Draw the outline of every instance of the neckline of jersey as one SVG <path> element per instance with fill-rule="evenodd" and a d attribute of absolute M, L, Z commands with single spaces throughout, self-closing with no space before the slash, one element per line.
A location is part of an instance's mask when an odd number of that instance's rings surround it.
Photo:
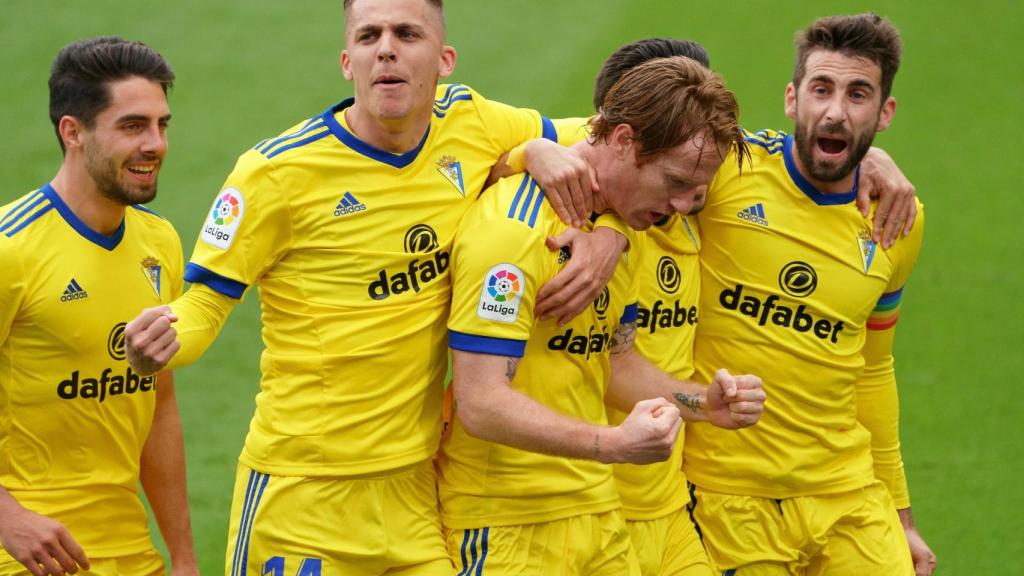
<path fill-rule="evenodd" d="M 350 97 L 327 109 L 321 116 L 325 124 L 333 135 L 344 144 L 356 152 L 371 159 L 399 169 L 406 167 L 414 162 L 423 148 L 430 134 L 430 128 L 429 124 L 419 144 L 413 149 L 403 154 L 398 155 L 378 148 L 361 140 L 340 124 L 334 116 L 338 113 L 354 104 L 354 97 Z"/>
<path fill-rule="evenodd" d="M 92 229 L 77 216 L 63 200 L 52 186 L 51 183 L 47 183 L 40 189 L 68 225 L 87 240 L 109 251 L 115 249 L 120 243 L 124 235 L 126 225 L 124 216 L 117 229 L 110 235 L 104 235 Z"/>
<path fill-rule="evenodd" d="M 785 167 L 792 181 L 808 198 L 818 205 L 839 205 L 848 204 L 856 200 L 859 183 L 859 164 L 855 169 L 853 190 L 849 192 L 837 193 L 823 193 L 817 190 L 800 172 L 793 157 L 795 142 L 792 134 L 787 134 L 784 142 L 783 151 Z"/>

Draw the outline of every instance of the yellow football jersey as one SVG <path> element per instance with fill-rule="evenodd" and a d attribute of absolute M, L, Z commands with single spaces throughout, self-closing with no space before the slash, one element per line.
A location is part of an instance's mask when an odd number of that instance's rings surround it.
<path fill-rule="evenodd" d="M 697 376 L 706 381 L 718 367 L 762 376 L 768 399 L 759 424 L 741 431 L 724 431 L 702 423 L 687 427 L 684 468 L 690 481 L 703 488 L 724 493 L 776 498 L 843 492 L 867 486 L 874 481 L 869 433 L 858 421 L 854 386 L 864 367 L 863 350 L 869 319 L 876 305 L 893 306 L 911 271 L 920 249 L 924 225 L 921 216 L 910 235 L 888 250 L 878 249 L 871 239 L 871 220 L 862 216 L 854 204 L 856 192 L 825 194 L 818 192 L 795 168 L 792 136 L 769 131 L 746 135 L 754 159 L 740 174 L 733 157 L 727 158 L 709 190 L 707 208 L 698 216 L 703 240 L 700 314 L 695 353 Z"/>
<path fill-rule="evenodd" d="M 691 217 L 674 216 L 637 235 L 637 241 L 630 253 L 637 260 L 638 312 L 635 347 L 639 353 L 665 372 L 679 379 L 690 379 L 693 374 L 693 347 L 698 319 L 698 301 L 700 292 L 699 237 L 696 219 Z M 685 477 L 680 474 L 685 425 L 680 432 L 671 457 L 667 461 L 645 465 L 617 464 L 613 467 L 625 517 L 629 520 L 649 520 L 661 517 L 680 509 L 688 502 Z M 609 408 L 609 419 L 612 424 L 621 423 L 628 414 Z"/>
<path fill-rule="evenodd" d="M 239 299 L 250 285 L 259 285 L 264 341 L 261 388 L 241 461 L 253 469 L 276 475 L 355 475 L 391 469 L 429 459 L 437 450 L 441 428 L 441 398 L 446 366 L 446 319 L 450 298 L 451 247 L 457 224 L 478 195 L 495 160 L 520 142 L 544 135 L 555 137 L 551 123 L 535 112 L 488 101 L 464 85 L 440 85 L 429 127 L 417 148 L 399 156 L 370 146 L 347 130 L 343 113 L 353 102 L 350 98 L 278 137 L 266 140 L 242 156 L 213 203 L 186 271 L 186 279 Z"/>
<path fill-rule="evenodd" d="M 154 376 L 139 377 L 125 361 L 124 328 L 143 308 L 167 303 L 181 292 L 183 267 L 180 240 L 170 224 L 143 207 L 129 207 L 120 228 L 108 237 L 95 232 L 78 219 L 49 184 L 0 209 L 0 324 L 0 483 L 26 508 L 61 521 L 90 556 L 118 556 L 138 553 L 152 548 L 145 511 L 138 495 L 140 457 L 151 426 L 156 401 Z"/>
<path fill-rule="evenodd" d="M 489 189 L 467 215 L 457 235 L 453 255 L 453 294 L 449 344 L 456 350 L 523 358 L 511 386 L 553 410 L 594 423 L 607 424 L 604 396 L 610 377 L 610 339 L 618 325 L 636 318 L 635 265 L 628 255 L 623 259 L 603 294 L 585 311 L 561 328 L 555 320 L 538 321 L 533 314 L 536 295 L 541 285 L 556 274 L 569 257 L 568 251 L 549 251 L 544 240 L 566 229 L 528 174 L 520 174 L 503 179 Z M 449 435 L 445 437 L 439 459 L 439 489 L 445 526 L 456 528 L 539 523 L 585 514 L 606 512 L 620 506 L 609 465 L 593 461 L 547 456 L 469 437 L 456 417 Z"/>

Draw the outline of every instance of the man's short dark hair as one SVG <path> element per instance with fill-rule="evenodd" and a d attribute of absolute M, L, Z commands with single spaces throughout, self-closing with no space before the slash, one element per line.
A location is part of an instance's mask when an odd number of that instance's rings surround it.
<path fill-rule="evenodd" d="M 600 108 L 609 90 L 625 73 L 639 65 L 652 59 L 676 56 L 681 56 L 691 58 L 707 68 L 710 67 L 707 51 L 701 44 L 693 41 L 668 38 L 647 38 L 625 45 L 614 52 L 605 62 L 595 81 L 594 102 L 595 111 Z"/>
<path fill-rule="evenodd" d="M 815 50 L 826 50 L 840 53 L 847 56 L 866 59 L 878 65 L 881 70 L 881 101 L 884 102 L 890 96 L 894 77 L 899 67 L 902 49 L 900 34 L 890 21 L 874 13 L 870 13 L 848 16 L 835 16 L 820 18 L 796 35 L 797 59 L 793 79 L 793 86 L 798 88 L 806 72 L 806 62 L 809 54 Z"/>
<path fill-rule="evenodd" d="M 70 116 L 77 118 L 88 128 L 94 126 L 96 117 L 111 103 L 110 83 L 134 77 L 139 77 L 159 83 L 165 94 L 172 87 L 175 76 L 169 64 L 159 53 L 140 42 L 128 41 L 118 37 L 100 37 L 70 44 L 61 49 L 52 65 L 49 80 L 50 103 L 48 110 L 62 150 L 66 149 L 58 129 L 61 117 Z"/>

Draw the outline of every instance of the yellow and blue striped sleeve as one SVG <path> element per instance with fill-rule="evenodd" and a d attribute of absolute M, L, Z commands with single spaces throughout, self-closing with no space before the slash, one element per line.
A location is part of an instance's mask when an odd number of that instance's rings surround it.
<path fill-rule="evenodd" d="M 543 196 L 533 180 L 525 175 L 501 181 L 498 186 L 506 185 L 513 180 L 518 183 L 515 196 L 498 210 L 486 215 L 471 213 L 456 235 L 453 251 L 453 296 L 449 324 L 449 346 L 456 350 L 507 356 L 522 357 L 534 323 L 534 305 L 538 289 L 550 276 L 555 256 L 544 246 L 545 232 L 539 229 L 538 214 L 543 202 Z M 489 194 L 500 193 L 494 189 Z"/>

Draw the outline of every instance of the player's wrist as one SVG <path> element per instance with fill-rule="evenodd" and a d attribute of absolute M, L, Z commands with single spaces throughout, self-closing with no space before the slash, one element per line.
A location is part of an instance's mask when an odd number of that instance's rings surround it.
<path fill-rule="evenodd" d="M 606 464 L 610 464 L 620 462 L 619 458 L 619 454 L 621 443 L 621 426 L 614 427 L 599 427 L 595 434 L 592 458 L 597 461 Z"/>

